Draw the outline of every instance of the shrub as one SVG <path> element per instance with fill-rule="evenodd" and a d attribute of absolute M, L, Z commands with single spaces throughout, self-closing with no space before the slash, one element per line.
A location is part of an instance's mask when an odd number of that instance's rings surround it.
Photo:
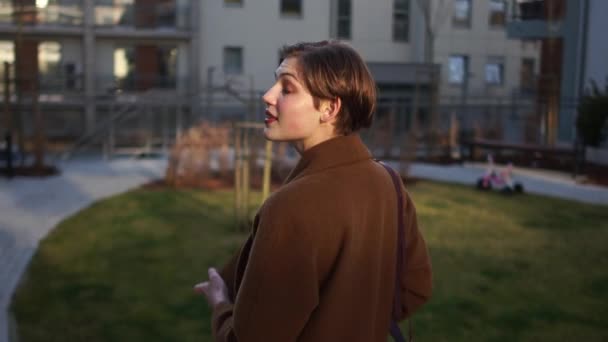
<path fill-rule="evenodd" d="M 581 99 L 578 109 L 578 114 L 576 124 L 578 134 L 585 146 L 591 146 L 595 147 L 599 146 L 606 137 L 608 130 L 607 126 L 608 120 L 608 81 L 603 91 L 600 90 L 596 83 L 592 81 L 590 90 Z"/>

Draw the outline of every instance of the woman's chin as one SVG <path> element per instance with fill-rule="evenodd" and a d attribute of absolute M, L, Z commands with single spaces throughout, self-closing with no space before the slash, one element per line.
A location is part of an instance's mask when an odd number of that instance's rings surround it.
<path fill-rule="evenodd" d="M 264 130 L 264 135 L 265 139 L 271 141 L 275 142 L 279 142 L 280 141 L 276 135 L 277 134 L 273 134 L 273 132 L 272 128 L 268 127 L 265 127 Z"/>

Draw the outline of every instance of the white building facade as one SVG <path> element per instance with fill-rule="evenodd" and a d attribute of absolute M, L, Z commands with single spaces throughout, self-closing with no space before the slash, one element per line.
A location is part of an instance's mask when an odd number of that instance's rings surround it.
<path fill-rule="evenodd" d="M 117 113 L 114 102 L 129 95 L 135 95 L 139 104 L 149 101 L 161 103 L 147 106 L 154 109 L 164 104 L 162 112 L 173 113 L 170 121 L 180 126 L 180 112 L 189 117 L 183 124 L 187 125 L 197 118 L 220 118 L 254 110 L 261 114 L 260 93 L 272 84 L 281 46 L 301 41 L 336 39 L 346 41 L 359 51 L 368 64 L 385 100 L 402 105 L 395 114 L 406 129 L 415 107 L 423 108 L 417 112 L 422 118 L 430 112 L 428 105 L 434 96 L 434 80 L 439 79 L 438 103 L 461 104 L 460 112 L 465 112 L 463 104 L 502 98 L 509 99 L 531 84 L 538 67 L 538 47 L 533 43 L 523 43 L 507 39 L 504 26 L 508 8 L 505 0 L 257 0 L 75 0 L 23 1 L 1 0 L 0 5 L 0 62 L 10 62 L 14 79 L 37 79 L 41 106 L 47 112 L 72 113 L 70 120 L 49 116 L 49 134 L 74 138 L 79 134 L 103 130 L 97 126 Z M 222 106 L 229 98 L 240 99 L 241 103 L 223 112 Z M 24 96 L 32 92 L 22 83 L 12 91 Z M 20 3 L 36 18 L 14 15 L 23 11 L 16 3 Z M 428 10 L 430 22 L 427 26 L 424 4 L 433 4 Z M 24 112 L 22 118 L 30 123 L 33 114 Z M 433 52 L 430 61 L 427 46 L 432 40 Z M 252 108 L 247 99 L 256 98 L 256 108 Z M 15 112 L 23 111 L 14 100 Z M 151 92 L 159 92 L 165 95 L 146 95 Z M 231 96 L 229 90 L 241 95 Z M 430 39 L 429 26 L 434 33 Z M 140 121 L 147 122 L 144 115 Z"/>

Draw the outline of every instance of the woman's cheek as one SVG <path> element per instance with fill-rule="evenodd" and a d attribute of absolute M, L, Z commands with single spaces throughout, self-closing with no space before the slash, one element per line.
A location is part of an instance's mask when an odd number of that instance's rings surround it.
<path fill-rule="evenodd" d="M 300 120 L 296 119 L 295 120 L 291 120 L 288 125 L 290 131 L 294 131 L 296 132 L 300 130 L 302 126 Z"/>

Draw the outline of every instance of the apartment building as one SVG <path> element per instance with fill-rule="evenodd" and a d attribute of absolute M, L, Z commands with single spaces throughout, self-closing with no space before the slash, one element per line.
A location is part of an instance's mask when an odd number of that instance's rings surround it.
<path fill-rule="evenodd" d="M 241 91 L 246 91 L 251 88 L 259 92 L 269 87 L 274 81 L 274 71 L 278 65 L 280 48 L 284 45 L 302 41 L 315 41 L 333 38 L 347 41 L 359 51 L 367 62 L 380 88 L 387 92 L 414 87 L 416 70 L 427 67 L 415 64 L 416 47 L 409 31 L 414 26 L 410 21 L 412 7 L 407 0 L 373 2 L 362 0 L 347 1 L 291 0 L 269 1 L 233 0 L 205 1 L 201 8 L 201 67 L 206 73 L 200 82 L 208 89 L 220 87 L 226 84 Z M 419 83 L 429 83 L 429 76 L 418 79 Z"/>
<path fill-rule="evenodd" d="M 118 110 L 109 102 L 136 94 L 141 104 L 147 99 L 142 94 L 162 91 L 165 95 L 151 95 L 147 100 L 167 99 L 169 103 L 179 99 L 179 110 L 193 118 L 206 116 L 216 118 L 253 112 L 247 98 L 256 98 L 273 82 L 280 46 L 299 41 L 338 39 L 351 43 L 362 55 L 378 83 L 382 101 L 400 104 L 396 114 L 407 128 L 414 106 L 420 107 L 419 116 L 427 116 L 433 95 L 435 80 L 439 80 L 439 102 L 460 107 L 459 111 L 472 111 L 466 104 L 525 97 L 538 71 L 539 43 L 508 40 L 505 31 L 508 3 L 501 0 L 329 0 L 59 0 L 0 0 L 0 61 L 11 63 L 11 75 L 19 81 L 14 90 L 24 98 L 32 92 L 30 80 L 36 80 L 41 106 L 48 109 L 60 107 L 64 118 L 72 114 L 71 119 L 57 119 L 48 124 L 59 134 L 73 135 L 94 130 L 102 120 Z M 259 100 L 253 105 L 262 107 Z"/>
<path fill-rule="evenodd" d="M 546 141 L 551 144 L 572 145 L 576 137 L 575 120 L 578 101 L 592 80 L 601 87 L 605 87 L 608 76 L 608 47 L 605 36 L 607 25 L 604 17 L 608 11 L 608 2 L 601 0 L 512 0 L 512 17 L 507 26 L 509 36 L 514 39 L 539 42 L 542 46 L 540 62 L 541 66 L 537 80 L 540 100 L 549 104 L 544 113 L 545 121 Z M 608 153 L 602 160 L 608 160 Z"/>
<path fill-rule="evenodd" d="M 184 0 L 0 0 L 0 62 L 9 62 L 8 81 L 0 85 L 1 90 L 9 89 L 12 105 L 10 113 L 21 113 L 11 118 L 11 125 L 22 124 L 26 134 L 31 127 L 34 106 L 26 105 L 36 99 L 46 118 L 48 134 L 73 138 L 95 129 L 121 106 L 121 99 L 129 102 L 126 94 L 139 94 L 154 90 L 166 93 L 168 98 L 185 97 L 192 91 L 198 92 L 198 77 L 192 76 L 192 70 L 198 70 L 198 1 Z"/>
<path fill-rule="evenodd" d="M 244 90 L 250 88 L 263 89 L 273 82 L 273 72 L 278 62 L 278 51 L 282 45 L 299 41 L 338 39 L 348 42 L 361 53 L 378 83 L 381 93 L 410 106 L 403 114 L 411 111 L 412 103 L 418 102 L 422 113 L 427 113 L 432 89 L 433 77 L 440 72 L 440 103 L 461 107 L 465 104 L 501 103 L 504 108 L 513 99 L 530 102 L 535 89 L 535 78 L 538 72 L 539 43 L 510 40 L 506 33 L 508 2 L 501 0 L 402 0 L 379 1 L 357 0 L 277 0 L 273 1 L 224 0 L 220 1 L 204 1 L 201 7 L 201 52 L 202 84 L 216 86 L 229 83 Z M 432 45 L 432 53 L 427 52 L 427 44 Z M 475 110 L 467 106 L 467 111 Z"/>
<path fill-rule="evenodd" d="M 454 0 L 448 1 L 434 0 L 435 5 L 433 9 L 436 20 L 433 24 L 436 31 L 434 46 L 435 51 L 434 62 L 442 64 L 442 96 L 447 97 L 466 97 L 468 101 L 478 101 L 490 97 L 509 98 L 513 96 L 524 96 L 533 90 L 534 78 L 540 68 L 538 63 L 540 44 L 533 41 L 510 40 L 507 34 L 506 27 L 508 16 L 508 2 L 500 0 Z"/>

